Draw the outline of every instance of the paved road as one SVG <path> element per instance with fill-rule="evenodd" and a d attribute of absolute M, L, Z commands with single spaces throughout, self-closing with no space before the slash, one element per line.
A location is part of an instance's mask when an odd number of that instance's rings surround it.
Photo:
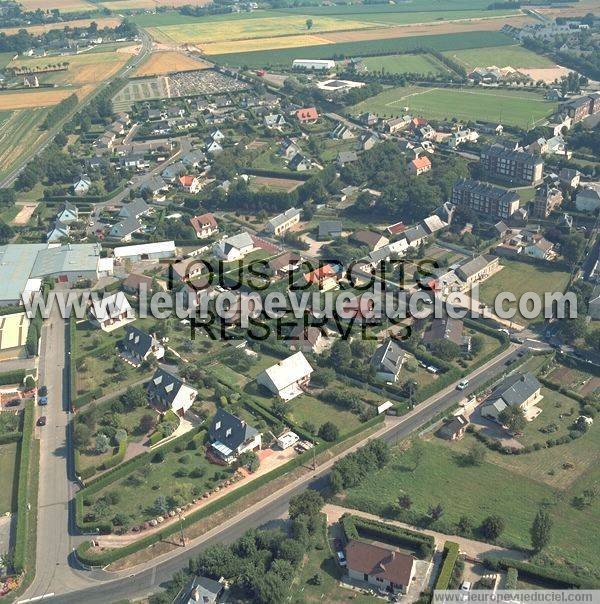
<path fill-rule="evenodd" d="M 188 560 L 213 543 L 227 543 L 235 540 L 250 528 L 264 525 L 286 516 L 289 499 L 299 492 L 308 488 L 323 490 L 327 484 L 331 463 L 326 463 L 315 474 L 306 476 L 268 498 L 195 541 L 194 545 L 181 552 L 172 552 L 151 562 L 145 567 L 122 573 L 110 573 L 103 571 L 82 571 L 75 568 L 66 569 L 65 576 L 72 576 L 73 583 L 69 580 L 69 592 L 46 599 L 54 604 L 104 604 L 125 599 L 140 598 L 154 592 L 178 570 L 187 566 Z M 440 413 L 449 408 L 503 370 L 507 359 L 517 357 L 518 347 L 512 345 L 510 349 L 497 357 L 493 362 L 481 369 L 471 378 L 469 388 L 462 392 L 449 388 L 416 407 L 414 412 L 401 419 L 381 436 L 390 443 L 406 437 L 426 424 Z M 86 582 L 91 586 L 82 590 L 77 583 Z M 34 594 L 30 589 L 27 597 L 40 596 L 39 592 Z M 57 586 L 56 593 L 61 594 Z"/>

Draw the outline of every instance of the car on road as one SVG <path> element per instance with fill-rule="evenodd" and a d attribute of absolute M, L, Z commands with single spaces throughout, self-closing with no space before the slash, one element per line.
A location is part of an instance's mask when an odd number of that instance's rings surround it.
<path fill-rule="evenodd" d="M 338 551 L 336 552 L 338 560 L 340 566 L 344 567 L 348 564 L 347 563 L 344 553 L 342 551 Z"/>
<path fill-rule="evenodd" d="M 47 396 L 43 396 L 38 399 L 38 403 L 40 406 L 44 406 L 48 404 L 48 398 Z"/>
<path fill-rule="evenodd" d="M 458 390 L 462 390 L 466 389 L 469 384 L 469 379 L 463 379 L 457 384 L 457 388 Z"/>
<path fill-rule="evenodd" d="M 48 390 L 46 386 L 44 385 L 45 386 L 41 386 L 38 390 L 38 395 L 39 397 L 43 397 L 47 396 L 48 392 Z"/>
<path fill-rule="evenodd" d="M 37 421 L 37 426 L 39 426 L 41 427 L 46 425 L 47 421 L 47 420 L 46 416 L 40 416 L 38 420 Z"/>
<path fill-rule="evenodd" d="M 510 337 L 510 341 L 514 343 L 521 344 L 522 344 L 525 342 L 524 338 L 521 337 L 516 335 L 511 335 Z"/>
<path fill-rule="evenodd" d="M 471 590 L 471 582 L 467 581 L 463 581 L 463 582 L 460 587 L 460 593 L 461 591 L 460 600 L 463 601 L 467 601 L 469 596 L 465 595 Z"/>
<path fill-rule="evenodd" d="M 508 336 L 510 336 L 510 331 L 508 329 L 504 328 L 499 328 L 497 331 L 501 333 L 503 333 L 507 335 Z"/>

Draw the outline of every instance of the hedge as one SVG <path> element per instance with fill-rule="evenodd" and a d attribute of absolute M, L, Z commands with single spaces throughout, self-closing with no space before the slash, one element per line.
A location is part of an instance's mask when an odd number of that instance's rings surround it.
<path fill-rule="evenodd" d="M 77 391 L 76 384 L 76 370 L 75 366 L 76 362 L 74 352 L 76 349 L 76 325 L 75 316 L 72 314 L 70 318 L 68 327 L 69 333 L 69 351 L 72 353 L 67 355 L 69 366 L 69 401 L 71 406 L 71 410 L 73 409 L 75 401 L 74 400 Z"/>
<path fill-rule="evenodd" d="M 334 443 L 322 443 L 309 451 L 294 458 L 285 464 L 265 474 L 238 488 L 219 499 L 187 515 L 182 522 L 183 526 L 187 527 L 238 501 L 242 498 L 274 480 L 305 464 L 313 455 L 331 447 Z M 180 530 L 180 523 L 174 523 L 163 530 L 136 541 L 124 547 L 103 552 L 98 555 L 88 555 L 87 551 L 91 546 L 91 542 L 87 541 L 79 545 L 76 551 L 76 556 L 81 563 L 88 566 L 105 566 L 136 552 L 145 549 Z M 383 421 L 384 416 L 377 416 L 346 435 L 345 439 L 351 438 L 365 429 Z M 87 488 L 76 494 L 76 516 L 83 511 L 82 503 L 82 493 L 89 492 Z M 144 454 L 126 462 L 117 468 L 116 472 L 125 466 L 130 467 L 129 463 L 145 455 Z M 109 473 L 94 480 L 94 485 L 100 483 Z M 103 488 L 109 481 L 99 486 L 96 490 Z"/>
<path fill-rule="evenodd" d="M 14 431 L 0 435 L 0 445 L 12 443 L 20 441 L 22 437 L 22 432 L 18 431 Z"/>
<path fill-rule="evenodd" d="M 553 587 L 560 588 L 593 589 L 600 589 L 600 584 L 597 580 L 584 578 L 579 577 L 567 570 L 544 567 L 528 562 L 504 558 L 499 559 L 484 559 L 485 565 L 493 569 L 507 569 L 512 568 L 518 571 L 518 576 L 527 579 L 527 578 L 549 582 Z"/>
<path fill-rule="evenodd" d="M 408 547 L 416 550 L 421 558 L 429 558 L 432 554 L 435 545 L 433 537 L 425 534 L 400 527 L 373 520 L 368 519 L 358 516 L 350 516 L 345 521 L 343 525 L 344 530 L 350 530 L 346 534 L 347 539 L 357 538 L 353 535 L 358 535 L 359 538 L 367 538 L 382 541 L 394 545 Z"/>
<path fill-rule="evenodd" d="M 18 505 L 17 512 L 17 520 L 14 552 L 13 561 L 13 567 L 16 573 L 20 573 L 25 570 L 27 557 L 27 548 L 29 529 L 29 512 L 28 508 L 29 498 L 29 479 L 30 457 L 31 453 L 34 427 L 34 417 L 35 413 L 34 402 L 31 400 L 26 402 L 23 423 L 23 429 L 20 447 L 20 451 L 18 489 L 17 501 Z"/>
<path fill-rule="evenodd" d="M 20 369 L 0 373 L 0 385 L 14 384 L 18 383 L 19 384 L 23 383 L 24 380 L 27 373 L 26 370 Z"/>
<path fill-rule="evenodd" d="M 513 590 L 517 589 L 518 581 L 518 569 L 511 567 L 507 569 L 507 573 L 505 587 L 506 590 Z"/>
<path fill-rule="evenodd" d="M 457 543 L 449 541 L 446 541 L 444 545 L 443 556 L 443 562 L 434 587 L 435 590 L 444 590 L 448 589 L 459 554 L 459 547 Z"/>

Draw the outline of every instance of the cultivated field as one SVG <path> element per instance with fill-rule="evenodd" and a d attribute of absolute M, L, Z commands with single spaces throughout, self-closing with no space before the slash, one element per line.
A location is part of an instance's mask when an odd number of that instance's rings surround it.
<path fill-rule="evenodd" d="M 43 108 L 28 109 L 6 113 L 0 117 L 0 179 L 10 172 L 24 152 L 36 148 L 45 136 L 45 132 L 39 130 L 39 126 L 44 120 L 48 110 Z"/>
<path fill-rule="evenodd" d="M 40 34 L 55 29 L 63 29 L 66 27 L 87 27 L 93 22 L 97 23 L 99 29 L 106 27 L 113 28 L 119 25 L 123 20 L 119 17 L 102 17 L 95 19 L 86 19 L 71 21 L 63 21 L 59 23 L 51 23 L 24 27 L 4 28 L 0 29 L 0 32 L 8 34 L 17 33 L 19 29 L 27 29 L 28 32 L 32 34 Z"/>
<path fill-rule="evenodd" d="M 444 54 L 464 66 L 466 70 L 478 67 L 486 67 L 494 65 L 501 68 L 509 66 L 516 68 L 547 68 L 554 67 L 554 63 L 544 56 L 535 53 L 519 45 L 510 46 L 492 47 L 445 52 Z"/>
<path fill-rule="evenodd" d="M 156 0 L 116 0 L 112 1 L 98 2 L 98 6 L 104 7 L 114 11 L 125 10 L 156 9 L 157 4 L 172 7 L 178 7 L 188 5 L 190 4 L 190 0 L 164 0 L 157 3 Z M 196 6 L 202 6 L 210 3 L 210 0 L 194 0 L 193 5 Z"/>
<path fill-rule="evenodd" d="M 9 110 L 25 109 L 39 107 L 46 107 L 54 105 L 58 103 L 65 98 L 73 94 L 74 90 L 64 89 L 51 89 L 47 90 L 26 91 L 14 92 L 6 92 L 0 93 L 0 111 Z"/>
<path fill-rule="evenodd" d="M 138 77 L 160 75 L 182 71 L 192 71 L 207 68 L 211 66 L 208 62 L 193 58 L 182 53 L 166 51 L 152 53 L 144 63 L 135 71 L 134 75 Z"/>
<path fill-rule="evenodd" d="M 276 17 L 241 19 L 226 21 L 206 21 L 170 26 L 149 27 L 148 31 L 158 43 L 188 43 L 202 45 L 209 43 L 293 35 L 365 28 L 369 26 L 361 21 L 342 20 L 325 17 L 316 18 L 311 29 L 307 30 L 306 17 L 301 15 L 294 16 L 289 15 L 284 18 Z"/>
<path fill-rule="evenodd" d="M 545 100 L 541 93 L 518 90 L 499 90 L 479 88 L 444 89 L 438 88 L 401 87 L 389 89 L 374 97 L 361 102 L 350 109 L 351 114 L 369 111 L 383 117 L 399 116 L 407 112 L 428 118 L 437 119 L 456 118 L 464 120 L 476 120 L 525 127 L 540 123 L 549 115 L 556 110 L 556 104 Z"/>
<path fill-rule="evenodd" d="M 447 72 L 449 70 L 443 65 L 432 55 L 423 53 L 424 54 L 410 54 L 388 55 L 377 57 L 369 57 L 362 60 L 369 72 L 383 71 L 388 74 L 417 73 L 426 74 L 431 73 L 438 74 Z"/>
<path fill-rule="evenodd" d="M 359 15 L 361 20 L 388 25 L 394 24 L 401 25 L 447 22 L 477 19 L 488 19 L 509 16 L 519 15 L 521 11 L 509 10 L 449 10 L 445 11 L 403 12 L 390 12 L 382 13 L 375 11 Z M 350 17 L 354 16 L 350 13 Z"/>
<path fill-rule="evenodd" d="M 84 11 L 92 11 L 96 10 L 96 6 L 93 3 L 86 0 L 51 0 L 50 2 L 47 0 L 21 0 L 21 4 L 25 10 L 34 11 L 39 9 L 44 10 L 48 10 L 52 8 L 60 9 L 61 13 Z"/>

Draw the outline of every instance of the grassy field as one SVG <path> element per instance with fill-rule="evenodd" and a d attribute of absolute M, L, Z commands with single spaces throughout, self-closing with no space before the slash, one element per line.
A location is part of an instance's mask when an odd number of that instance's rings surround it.
<path fill-rule="evenodd" d="M 0 32 L 8 34 L 6 35 L 17 33 L 21 29 L 25 29 L 31 34 L 40 34 L 55 29 L 63 29 L 66 27 L 88 27 L 92 22 L 96 22 L 99 29 L 106 27 L 113 28 L 119 25 L 123 20 L 119 17 L 100 17 L 102 18 L 77 20 L 69 21 L 63 21 L 59 23 L 50 23 L 25 27 L 1 28 Z M 48 7 L 46 0 L 39 0 L 44 3 L 44 8 Z"/>
<path fill-rule="evenodd" d="M 8 444 L 0 445 L 0 476 L 2 476 L 2 489 L 0 489 L 0 515 L 15 509 L 15 486 L 16 488 L 15 472 L 17 457 L 17 443 L 10 443 Z"/>
<path fill-rule="evenodd" d="M 304 6 L 296 8 L 282 9 L 282 11 L 291 13 L 298 12 L 314 15 L 346 15 L 350 14 L 363 16 L 372 13 L 381 13 L 386 14 L 415 12 L 415 4 L 410 2 L 405 3 L 387 4 L 360 4 L 344 5 L 338 4 L 330 6 L 308 7 Z M 427 11 L 434 12 L 441 11 L 480 10 L 487 9 L 490 3 L 485 0 L 431 0 L 430 2 L 422 3 L 419 7 L 421 12 Z"/>
<path fill-rule="evenodd" d="M 213 42 L 221 42 L 239 40 L 246 40 L 252 38 L 268 38 L 274 36 L 294 35 L 366 28 L 368 24 L 360 21 L 342 20 L 326 17 L 320 17 L 315 20 L 312 29 L 308 29 L 306 23 L 307 17 L 303 15 L 288 15 L 284 16 L 271 17 L 202 22 L 198 22 L 167 26 L 149 27 L 148 31 L 158 43 L 190 43 L 202 45 Z"/>
<path fill-rule="evenodd" d="M 289 65 L 294 58 L 321 59 L 339 57 L 364 56 L 401 53 L 426 46 L 439 51 L 444 51 L 514 44 L 514 40 L 497 31 L 469 31 L 458 34 L 442 33 L 435 35 L 411 35 L 386 39 L 375 39 L 330 43 L 307 43 L 302 49 L 281 46 L 278 50 L 256 50 L 252 52 L 233 49 L 221 56 L 217 54 L 210 58 L 219 62 L 235 65 L 247 65 L 251 67 L 262 67 L 272 65 Z M 299 37 L 289 36 L 280 39 L 281 43 Z"/>
<path fill-rule="evenodd" d="M 121 11 L 147 9 L 151 9 L 153 10 L 157 8 L 157 4 L 156 0 L 107 0 L 98 2 L 99 6 L 115 11 Z M 179 7 L 191 4 L 189 0 L 164 0 L 158 2 L 158 5 L 166 5 L 170 7 Z M 193 4 L 193 6 L 202 6 L 210 3 L 209 0 L 196 0 Z"/>
<path fill-rule="evenodd" d="M 545 101 L 541 93 L 533 92 L 484 89 L 480 88 L 460 89 L 450 89 L 407 87 L 389 89 L 352 107 L 349 112 L 354 115 L 368 110 L 382 117 L 398 116 L 407 112 L 432 119 L 447 119 L 456 118 L 464 120 L 476 120 L 525 127 L 542 121 L 556 109 L 556 103 Z"/>
<path fill-rule="evenodd" d="M 432 55 L 423 53 L 424 54 L 406 54 L 390 55 L 375 57 L 367 57 L 363 61 L 369 72 L 382 71 L 389 74 L 416 73 L 426 74 L 430 73 L 437 74 L 444 73 L 448 70 L 436 59 Z"/>
<path fill-rule="evenodd" d="M 44 120 L 48 111 L 44 108 L 36 108 L 17 111 L 0 113 L 0 179 L 10 172 L 23 153 L 38 146 L 46 134 L 38 128 Z"/>
<path fill-rule="evenodd" d="M 381 13 L 376 11 L 359 15 L 362 20 L 375 24 L 392 25 L 405 25 L 421 23 L 430 23 L 459 20 L 490 18 L 519 14 L 517 11 L 511 10 L 443 10 L 441 11 L 403 12 L 391 12 Z"/>
<path fill-rule="evenodd" d="M 480 300 L 491 307 L 497 295 L 501 292 L 512 292 L 518 300 L 525 292 L 535 292 L 542 297 L 547 292 L 562 292 L 568 281 L 569 276 L 567 272 L 553 269 L 551 266 L 545 267 L 518 262 L 504 260 L 503 269 L 481 284 L 480 289 Z M 523 318 L 517 310 L 514 320 L 521 323 L 527 323 L 532 321 Z M 517 308 L 516 304 L 505 303 L 505 308 Z"/>
<path fill-rule="evenodd" d="M 448 57 L 463 65 L 467 69 L 472 69 L 476 67 L 486 67 L 494 65 L 501 68 L 509 66 L 516 68 L 540 68 L 553 67 L 554 63 L 546 57 L 537 54 L 519 45 L 508 45 L 506 46 L 450 51 L 443 53 Z"/>

